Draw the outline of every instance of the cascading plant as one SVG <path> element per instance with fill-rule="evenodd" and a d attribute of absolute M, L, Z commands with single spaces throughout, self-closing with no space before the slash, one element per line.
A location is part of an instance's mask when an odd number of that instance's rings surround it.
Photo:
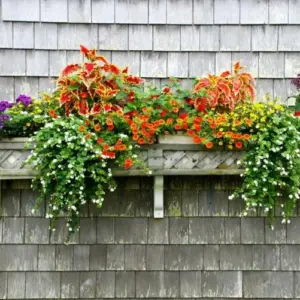
<path fill-rule="evenodd" d="M 300 197 L 300 178 L 299 174 L 300 166 L 300 118 L 295 117 L 291 111 L 285 106 L 270 102 L 267 104 L 261 104 L 265 113 L 265 117 L 262 124 L 256 124 L 256 141 L 248 147 L 246 154 L 242 162 L 245 172 L 241 175 L 244 179 L 241 187 L 236 190 L 234 194 L 229 197 L 230 200 L 234 198 L 241 197 L 247 206 L 241 215 L 246 216 L 252 211 L 256 212 L 259 208 L 272 219 L 274 215 L 274 209 L 279 206 L 281 210 L 282 218 L 282 223 L 289 223 L 297 204 L 297 201 Z M 281 197 L 284 201 L 280 202 Z"/>
<path fill-rule="evenodd" d="M 116 187 L 115 182 L 112 177 L 112 162 L 117 166 L 128 169 L 134 165 L 143 167 L 142 163 L 135 152 L 136 144 L 129 138 L 130 130 L 128 119 L 124 114 L 122 106 L 133 93 L 137 98 L 143 87 L 141 78 L 128 74 L 128 69 L 120 70 L 117 66 L 109 64 L 103 56 L 96 56 L 95 51 L 81 47 L 81 51 L 89 61 L 88 63 L 67 66 L 62 72 L 57 82 L 57 88 L 50 97 L 59 102 L 60 106 L 53 109 L 49 109 L 48 114 L 51 118 L 29 141 L 35 147 L 27 161 L 39 174 L 34 178 L 32 186 L 34 190 L 38 191 L 39 197 L 36 203 L 35 209 L 49 196 L 47 203 L 48 207 L 46 216 L 51 219 L 51 229 L 55 231 L 55 223 L 58 217 L 66 214 L 69 237 L 78 229 L 80 224 L 79 217 L 82 206 L 87 202 L 96 203 L 97 207 L 101 207 L 106 190 L 114 191 Z M 144 167 L 145 173 L 149 171 Z"/>

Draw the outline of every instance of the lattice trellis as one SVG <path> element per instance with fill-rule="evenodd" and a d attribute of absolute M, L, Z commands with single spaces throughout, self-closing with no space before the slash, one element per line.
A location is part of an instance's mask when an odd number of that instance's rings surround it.
<path fill-rule="evenodd" d="M 230 152 L 215 150 L 209 151 L 193 145 L 188 145 L 176 144 L 168 145 L 158 144 L 144 147 L 140 150 L 139 155 L 142 161 L 152 170 L 154 178 L 154 183 L 153 187 L 154 195 L 154 218 L 162 218 L 164 215 L 163 195 L 164 185 L 164 175 L 231 175 L 243 172 L 236 163 L 245 154 L 242 152 Z M 26 179 L 34 177 L 37 173 L 24 163 L 30 154 L 30 150 L 24 150 L 24 143 L 27 139 L 13 139 L 0 142 L 0 179 Z M 112 169 L 114 176 L 137 176 L 146 175 L 143 170 L 136 168 L 130 170 Z"/>
<path fill-rule="evenodd" d="M 153 175 L 203 175 L 207 174 L 214 175 L 238 174 L 242 171 L 236 162 L 244 156 L 244 152 L 234 151 L 207 150 L 195 145 L 182 145 L 178 144 L 168 145 L 158 144 L 156 145 L 142 147 L 139 153 L 140 158 L 144 161 L 145 165 L 153 171 Z M 36 174 L 30 167 L 25 165 L 24 162 L 30 154 L 30 150 L 24 150 L 24 143 L 27 139 L 13 139 L 0 142 L 0 178 L 4 179 L 23 178 L 31 178 Z M 146 175 L 143 171 L 137 168 L 133 168 L 130 170 L 125 170 L 117 169 L 112 166 L 114 176 L 135 176 Z"/>

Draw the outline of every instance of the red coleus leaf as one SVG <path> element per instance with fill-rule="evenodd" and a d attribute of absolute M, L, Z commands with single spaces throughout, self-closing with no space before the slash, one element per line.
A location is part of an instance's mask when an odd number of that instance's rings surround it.
<path fill-rule="evenodd" d="M 218 84 L 218 88 L 224 93 L 227 98 L 228 96 L 229 98 L 231 91 L 227 83 L 223 81 L 220 81 Z"/>
<path fill-rule="evenodd" d="M 243 68 L 240 64 L 240 62 L 236 62 L 234 65 L 234 73 L 237 74 L 238 74 L 241 69 L 243 69 Z"/>
<path fill-rule="evenodd" d="M 220 74 L 222 75 L 219 76 L 223 77 L 227 77 L 232 73 L 230 71 L 226 71 Z"/>
<path fill-rule="evenodd" d="M 111 111 L 112 107 L 112 105 L 110 104 L 105 104 L 104 107 L 104 112 L 108 112 Z"/>
<path fill-rule="evenodd" d="M 64 93 L 62 93 L 60 99 L 60 103 L 63 104 L 67 103 L 67 102 L 71 101 L 71 99 L 69 95 Z"/>
<path fill-rule="evenodd" d="M 75 103 L 75 108 L 77 108 L 79 114 L 82 115 L 87 115 L 89 111 L 88 102 L 85 100 L 80 100 Z"/>
<path fill-rule="evenodd" d="M 69 74 L 74 72 L 78 70 L 81 67 L 77 64 L 71 64 L 69 65 L 63 69 L 62 74 L 64 76 L 69 75 Z"/>
<path fill-rule="evenodd" d="M 110 66 L 110 71 L 115 74 L 117 75 L 120 74 L 120 69 L 116 66 L 112 64 Z"/>
<path fill-rule="evenodd" d="M 90 112 L 90 114 L 94 115 L 95 114 L 99 114 L 101 112 L 102 106 L 98 103 L 94 103 L 94 104 Z"/>
<path fill-rule="evenodd" d="M 235 96 L 237 96 L 243 83 L 242 82 L 239 78 L 234 78 L 233 81 L 233 91 Z"/>
<path fill-rule="evenodd" d="M 82 45 L 80 45 L 80 51 L 86 56 L 89 54 L 90 50 L 84 46 Z"/>
<path fill-rule="evenodd" d="M 210 80 L 206 78 L 202 78 L 204 79 L 200 79 L 197 84 L 196 84 L 194 88 L 194 92 L 196 92 L 200 90 L 209 86 L 210 84 Z"/>
<path fill-rule="evenodd" d="M 91 73 L 94 69 L 94 64 L 92 63 L 86 63 L 85 66 L 86 71 L 89 73 Z"/>

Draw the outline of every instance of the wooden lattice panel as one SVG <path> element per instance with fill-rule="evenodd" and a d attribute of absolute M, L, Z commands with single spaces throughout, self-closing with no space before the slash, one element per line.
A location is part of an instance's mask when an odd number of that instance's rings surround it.
<path fill-rule="evenodd" d="M 154 175 L 197 175 L 214 174 L 212 175 L 238 174 L 242 172 L 237 162 L 244 154 L 243 152 L 235 151 L 210 150 L 204 149 L 196 145 L 184 145 L 176 144 L 170 145 L 156 144 L 158 145 L 145 146 L 140 149 L 139 156 L 146 166 L 152 170 Z M 0 142 L 0 179 L 21 178 L 32 178 L 37 173 L 23 163 L 30 154 L 30 150 L 24 150 L 24 139 L 14 139 Z M 114 176 L 135 176 L 146 175 L 144 171 L 134 167 L 130 170 L 117 169 L 112 166 Z"/>

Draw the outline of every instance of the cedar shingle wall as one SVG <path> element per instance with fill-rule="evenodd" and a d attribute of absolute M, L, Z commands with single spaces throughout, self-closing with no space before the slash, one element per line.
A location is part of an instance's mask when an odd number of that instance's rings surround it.
<path fill-rule="evenodd" d="M 113 62 L 122 66 L 129 64 L 132 72 L 163 86 L 166 79 L 171 76 L 182 78 L 184 86 L 189 87 L 191 83 L 191 78 L 211 72 L 215 73 L 230 68 L 232 63 L 239 59 L 258 80 L 257 85 L 258 93 L 260 100 L 267 91 L 272 95 L 281 97 L 281 101 L 285 102 L 287 96 L 291 94 L 292 90 L 288 80 L 300 72 L 300 0 L 294 0 L 0 0 L 1 6 L 0 33 L 0 99 L 13 99 L 21 92 L 37 96 L 38 92 L 51 89 L 54 84 L 54 79 L 64 65 L 82 60 L 78 51 L 80 44 L 99 49 Z"/>
<path fill-rule="evenodd" d="M 300 297 L 300 229 L 299 210 L 289 224 L 281 224 L 280 211 L 275 211 L 274 230 L 270 229 L 267 219 L 263 218 L 261 213 L 243 218 L 239 217 L 243 203 L 239 200 L 228 201 L 228 196 L 239 182 L 235 177 L 165 177 L 165 217 L 161 219 L 153 219 L 153 194 L 151 178 L 128 178 L 118 179 L 118 189 L 113 193 L 107 195 L 102 208 L 97 210 L 93 204 L 85 206 L 82 212 L 81 227 L 80 232 L 73 237 L 69 245 L 64 245 L 66 229 L 63 219 L 59 220 L 56 232 L 48 233 L 49 219 L 45 219 L 45 204 L 34 216 L 31 212 L 36 195 L 30 190 L 30 181 L 2 181 L 2 197 L 0 227 L 0 298 L 7 299 L 77 299 L 174 299 L 193 298 L 216 299 L 245 299 L 250 298 L 295 299 Z"/>

